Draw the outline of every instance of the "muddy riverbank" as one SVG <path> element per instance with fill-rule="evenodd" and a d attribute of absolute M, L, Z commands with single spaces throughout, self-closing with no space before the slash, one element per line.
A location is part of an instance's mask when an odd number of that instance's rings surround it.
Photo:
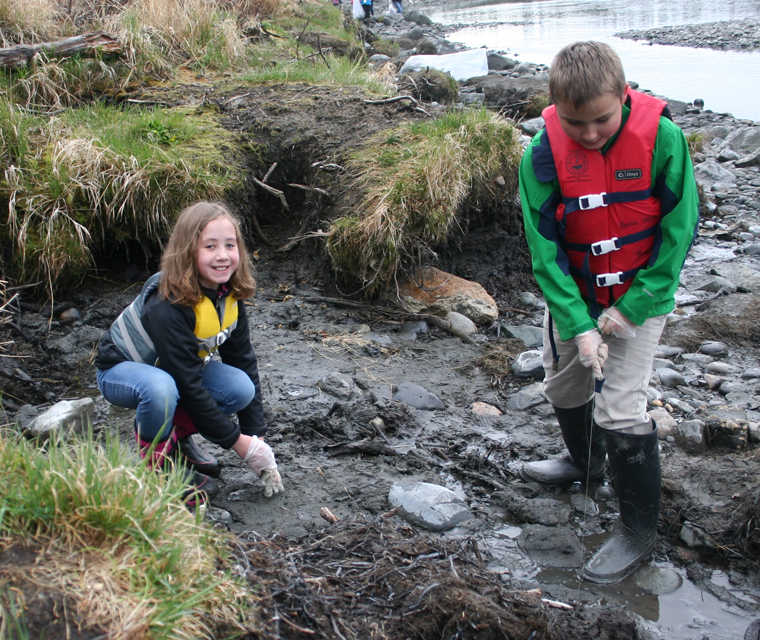
<path fill-rule="evenodd" d="M 740 637 L 759 608 L 760 376 L 758 369 L 760 270 L 760 170 L 756 156 L 758 128 L 752 123 L 674 103 L 675 119 L 698 144 L 694 159 L 703 193 L 701 232 L 685 266 L 676 311 L 669 322 L 650 387 L 650 408 L 659 423 L 663 471 L 663 504 L 653 561 L 618 587 L 597 587 L 576 579 L 576 570 L 605 536 L 616 517 L 616 501 L 608 485 L 550 490 L 520 479 L 520 463 L 563 452 L 556 421 L 541 392 L 540 370 L 515 366 L 533 356 L 544 307 L 531 275 L 522 237 L 493 223 L 470 230 L 460 247 L 441 250 L 438 267 L 482 284 L 499 305 L 499 320 L 466 342 L 389 304 L 363 305 L 336 289 L 320 238 L 298 243 L 289 251 L 276 251 L 301 225 L 260 195 L 234 203 L 242 210 L 255 202 L 267 244 L 252 232 L 259 289 L 248 310 L 270 430 L 286 492 L 268 501 L 260 485 L 232 454 L 204 443 L 223 463 L 222 474 L 206 509 L 209 519 L 239 537 L 242 566 L 252 584 L 263 589 L 262 603 L 272 619 L 271 638 L 336 637 L 419 637 L 648 638 L 725 640 Z M 81 290 L 59 298 L 53 312 L 22 296 L 13 323 L 2 328 L 14 358 L 0 358 L 7 417 L 22 423 L 58 400 L 86 395 L 95 399 L 94 427 L 132 437 L 132 413 L 110 408 L 97 394 L 89 360 L 96 338 L 138 290 L 151 264 L 123 265 L 127 280 L 105 271 Z M 356 128 L 357 114 L 373 130 L 405 118 L 426 117 L 402 105 L 367 105 L 359 94 L 336 93 L 329 87 L 269 87 L 252 90 L 227 113 L 228 126 L 289 133 L 292 144 L 280 144 L 280 180 L 307 183 L 302 173 L 315 162 L 338 161 L 368 130 Z M 439 527 L 393 497 L 422 485 L 446 489 L 458 516 Z M 328 190 L 336 179 L 325 175 L 317 185 Z M 220 106 L 241 91 L 215 97 Z"/>

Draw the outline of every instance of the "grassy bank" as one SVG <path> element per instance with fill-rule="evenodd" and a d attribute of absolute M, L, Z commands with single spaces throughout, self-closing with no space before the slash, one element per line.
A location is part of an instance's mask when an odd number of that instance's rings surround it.
<path fill-rule="evenodd" d="M 45 607 L 40 607 L 40 592 L 54 610 L 71 612 L 69 621 L 64 614 L 58 628 L 51 623 L 46 630 L 68 638 L 68 623 L 115 638 L 219 638 L 242 633 L 259 625 L 253 596 L 234 572 L 228 537 L 206 523 L 200 511 L 192 513 L 183 506 L 182 495 L 187 489 L 180 472 L 155 473 L 141 463 L 118 441 L 96 442 L 92 436 L 73 439 L 70 444 L 52 439 L 42 447 L 7 430 L 0 432 L 0 463 L 4 471 L 4 489 L 0 497 L 0 600 L 0 638 L 31 638 Z"/>
<path fill-rule="evenodd" d="M 430 121 L 407 125 L 381 133 L 351 155 L 348 166 L 356 178 L 353 189 L 364 195 L 352 213 L 341 217 L 333 223 L 327 246 L 336 271 L 349 286 L 372 297 L 393 290 L 400 272 L 434 261 L 436 250 L 461 235 L 474 217 L 491 218 L 510 215 L 509 204 L 516 189 L 516 169 L 521 152 L 518 133 L 512 122 L 485 110 L 465 110 L 452 112 Z"/>
<path fill-rule="evenodd" d="M 120 42 L 121 55 L 96 55 L 57 59 L 44 50 L 27 65 L 3 71 L 0 95 L 0 207 L 10 215 L 0 226 L 0 268 L 15 283 L 41 283 L 51 293 L 81 279 L 104 252 L 112 253 L 132 241 L 153 252 L 161 245 L 174 216 L 187 203 L 204 198 L 221 198 L 245 180 L 244 141 L 222 127 L 219 113 L 211 107 L 171 107 L 128 100 L 136 91 L 182 84 L 192 74 L 223 86 L 299 81 L 367 86 L 368 90 L 381 90 L 382 86 L 357 60 L 328 53 L 315 64 L 314 47 L 302 37 L 306 26 L 350 44 L 352 52 L 359 50 L 355 31 L 345 29 L 341 11 L 322 3 L 260 0 L 135 0 L 127 3 L 75 2 L 66 5 L 50 0 L 0 0 L 0 33 L 4 44 L 47 42 L 85 32 L 104 30 Z"/>

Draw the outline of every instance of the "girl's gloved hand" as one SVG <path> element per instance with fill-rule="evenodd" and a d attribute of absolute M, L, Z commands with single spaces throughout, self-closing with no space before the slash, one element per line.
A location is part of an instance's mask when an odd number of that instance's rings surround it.
<path fill-rule="evenodd" d="M 625 339 L 635 338 L 636 334 L 635 327 L 615 306 L 605 309 L 599 317 L 597 324 L 600 332 L 604 335 L 613 335 L 618 338 Z"/>
<path fill-rule="evenodd" d="M 578 356 L 580 361 L 583 366 L 591 368 L 595 379 L 602 380 L 603 376 L 602 368 L 608 356 L 608 346 L 603 342 L 600 334 L 595 328 L 575 336 L 574 340 L 578 349 Z"/>
<path fill-rule="evenodd" d="M 248 467 L 256 473 L 261 479 L 264 485 L 264 493 L 265 497 L 270 497 L 275 494 L 283 491 L 283 484 L 277 466 L 273 451 L 265 442 L 256 436 L 251 436 L 251 440 L 246 454 L 244 460 Z"/>

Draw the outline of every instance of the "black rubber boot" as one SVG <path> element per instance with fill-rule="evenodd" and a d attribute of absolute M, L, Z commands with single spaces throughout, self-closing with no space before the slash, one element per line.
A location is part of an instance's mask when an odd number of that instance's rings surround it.
<path fill-rule="evenodd" d="M 566 485 L 576 481 L 597 480 L 602 478 L 604 469 L 605 449 L 602 430 L 594 424 L 592 419 L 593 403 L 590 401 L 584 405 L 570 409 L 554 408 L 569 455 L 560 458 L 524 463 L 520 474 L 526 479 L 553 485 Z"/>
<path fill-rule="evenodd" d="M 185 478 L 189 488 L 183 494 L 183 500 L 185 504 L 189 509 L 193 509 L 205 503 L 218 492 L 219 487 L 216 481 L 207 475 L 189 469 Z"/>
<path fill-rule="evenodd" d="M 661 492 L 661 474 L 657 431 L 653 421 L 653 430 L 647 435 L 635 435 L 605 430 L 605 440 L 614 487 L 619 501 L 620 518 L 610 538 L 603 544 L 583 567 L 581 574 L 586 580 L 598 583 L 617 583 L 635 570 L 641 561 L 648 557 L 655 544 Z"/>
<path fill-rule="evenodd" d="M 220 466 L 218 460 L 213 456 L 204 452 L 193 442 L 192 435 L 177 440 L 177 450 L 179 461 L 184 463 L 189 467 L 205 475 L 215 477 L 219 477 L 220 473 Z"/>

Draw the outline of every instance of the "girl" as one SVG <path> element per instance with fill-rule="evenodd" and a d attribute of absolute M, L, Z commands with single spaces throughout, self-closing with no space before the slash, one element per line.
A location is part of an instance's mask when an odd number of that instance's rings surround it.
<path fill-rule="evenodd" d="M 199 202 L 184 209 L 178 217 L 161 260 L 161 271 L 148 279 L 139 295 L 117 318 L 100 340 L 96 361 L 98 386 L 106 400 L 118 406 L 136 409 L 135 425 L 141 456 L 150 455 L 150 465 L 161 466 L 168 456 L 176 456 L 205 474 L 218 475 L 218 463 L 192 445 L 191 434 L 197 431 L 220 447 L 233 449 L 262 480 L 266 498 L 284 490 L 272 449 L 260 438 L 265 432 L 256 354 L 251 344 L 247 318 L 242 301 L 255 293 L 255 282 L 237 219 L 222 202 Z M 229 418 L 230 413 L 237 413 L 239 426 Z"/>

